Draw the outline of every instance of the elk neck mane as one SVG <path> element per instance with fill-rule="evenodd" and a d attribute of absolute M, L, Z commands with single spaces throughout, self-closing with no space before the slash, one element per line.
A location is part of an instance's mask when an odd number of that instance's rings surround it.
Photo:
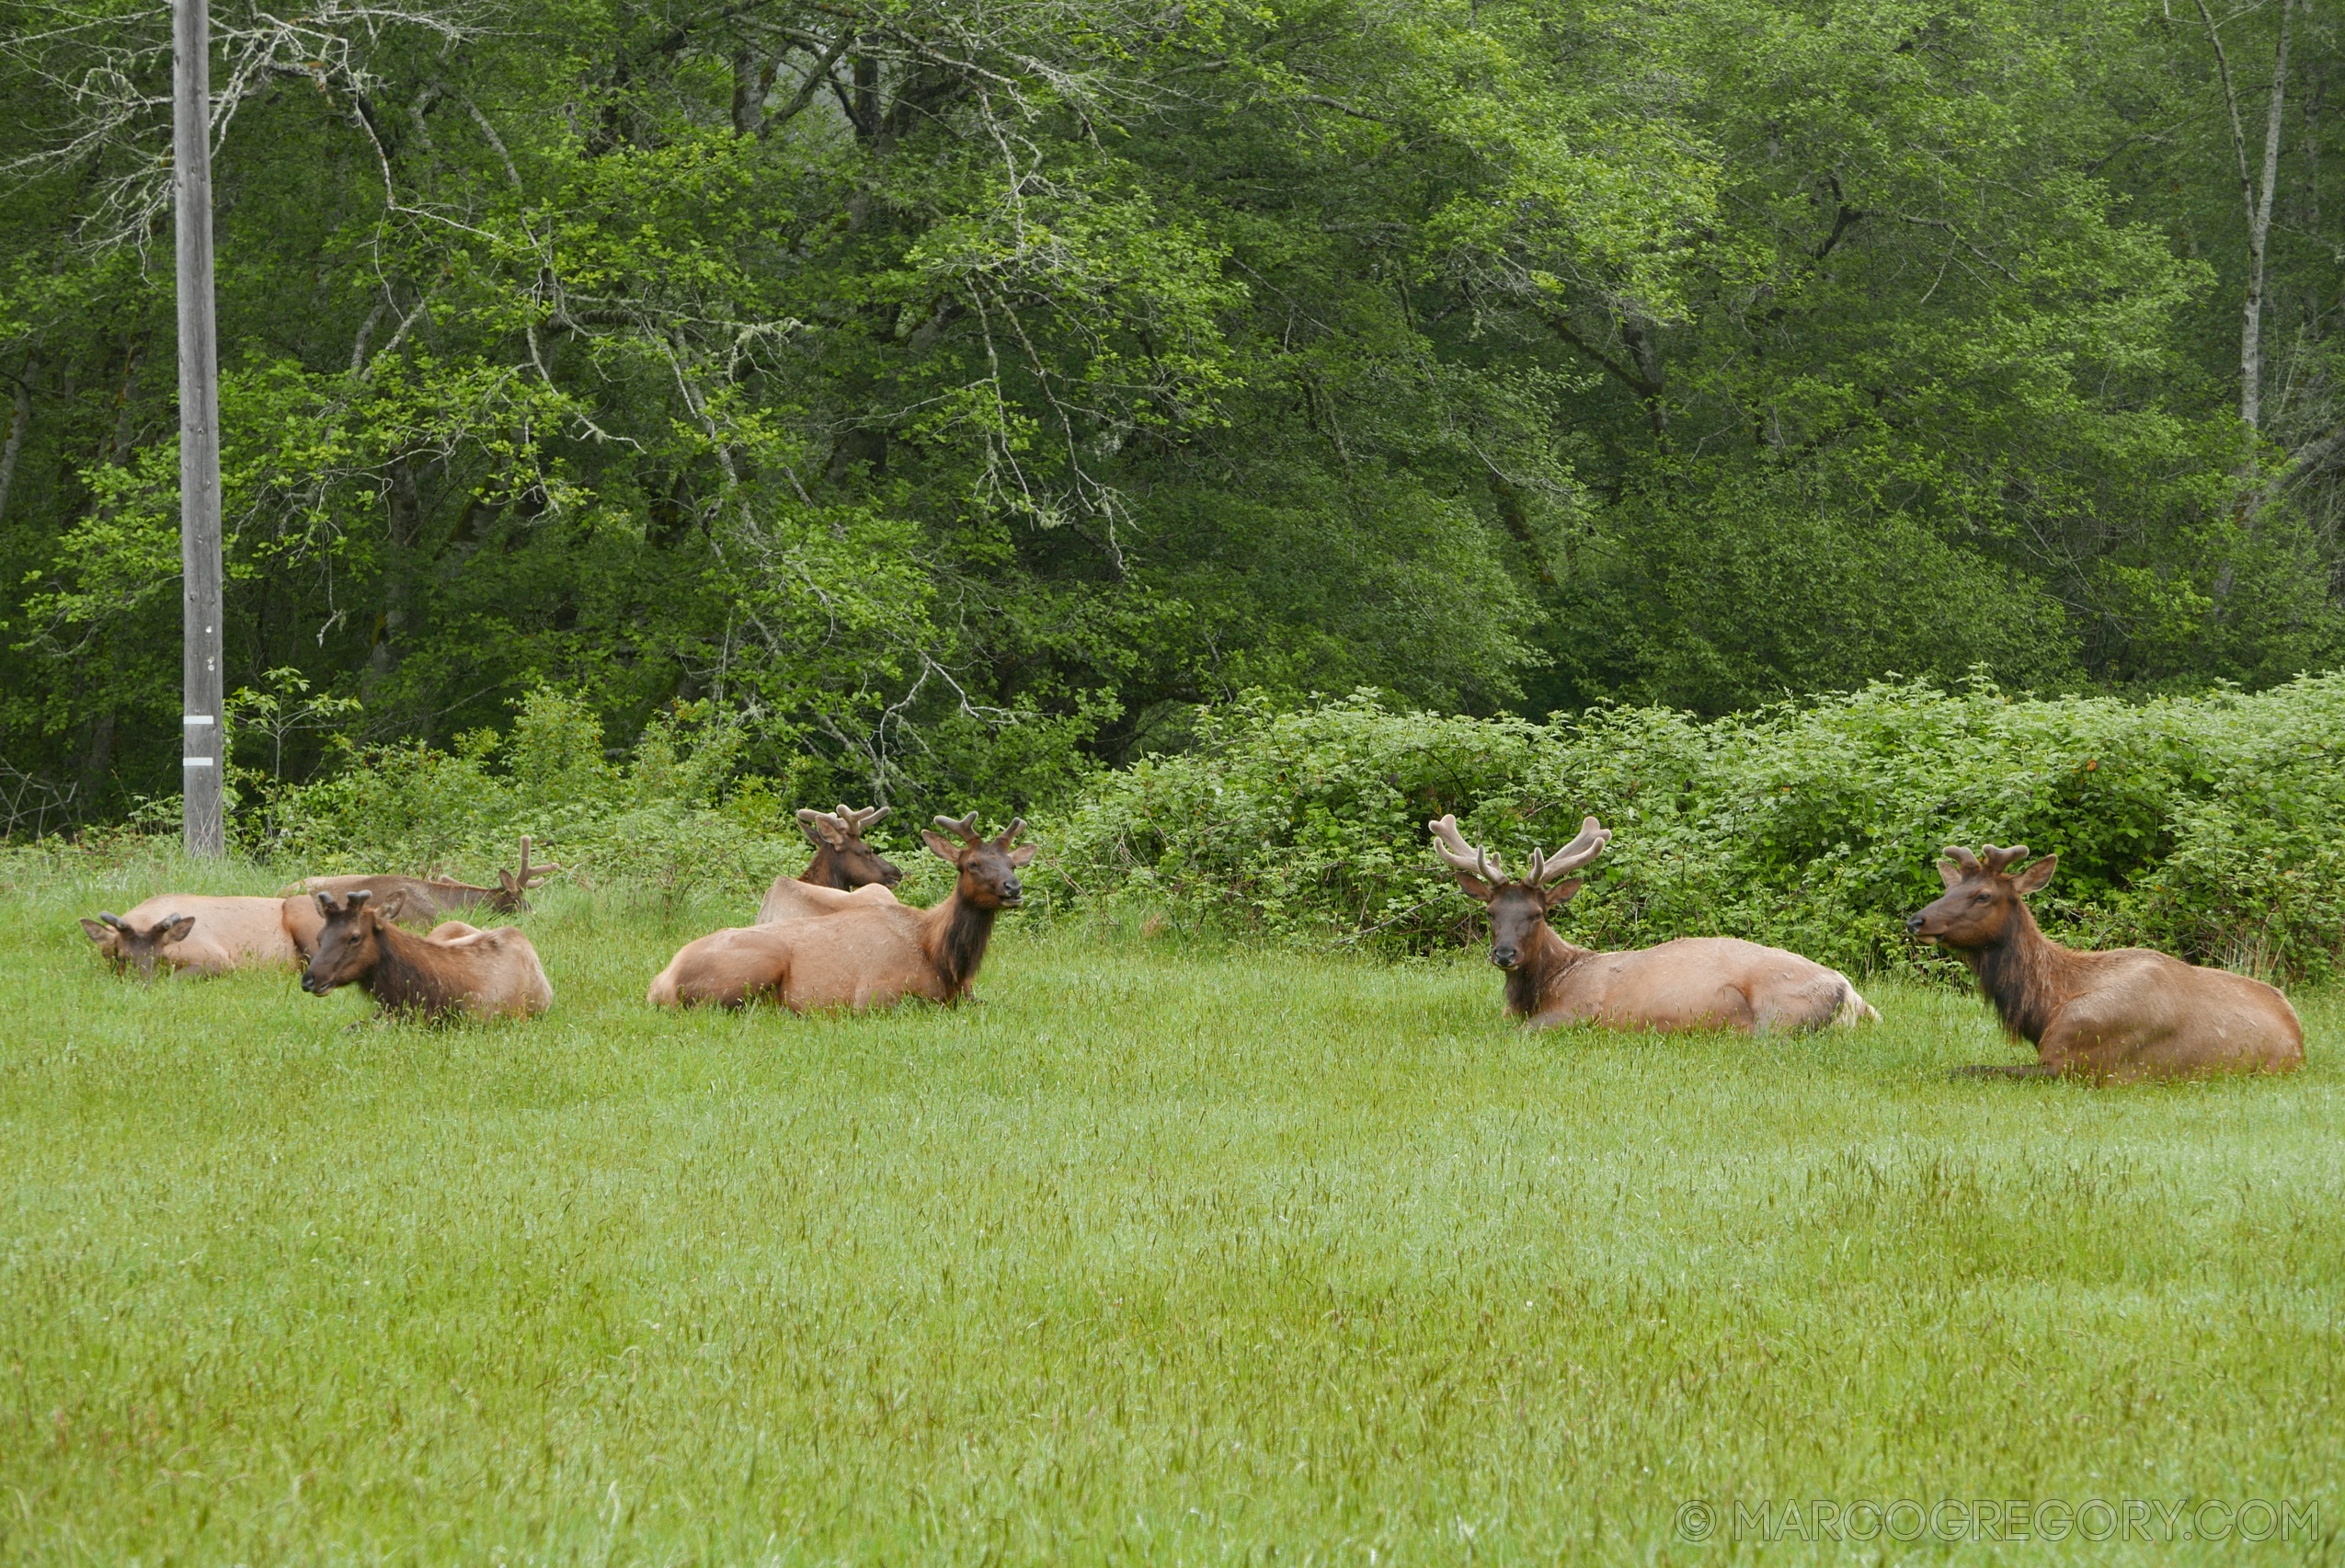
<path fill-rule="evenodd" d="M 932 930 L 928 946 L 939 978 L 953 997 L 963 994 L 982 961 L 999 910 L 978 906 L 956 892 L 932 914 Z"/>
<path fill-rule="evenodd" d="M 1992 1003 L 2009 1035 L 2037 1044 L 2071 990 L 2065 973 L 2076 956 L 2042 934 L 2023 900 L 2001 941 L 1983 947 L 1954 949 L 1974 974 L 1984 996 Z"/>
<path fill-rule="evenodd" d="M 1511 1014 L 1532 1018 L 1543 1011 L 1550 991 L 1591 953 L 1568 943 L 1542 920 L 1539 928 L 1540 934 L 1517 966 L 1505 976 L 1505 1006 Z"/>
<path fill-rule="evenodd" d="M 377 920 L 377 960 L 372 970 L 358 983 L 386 1009 L 436 1011 L 451 1005 L 464 990 L 461 983 L 451 983 L 426 939 L 406 932 L 386 920 Z"/>

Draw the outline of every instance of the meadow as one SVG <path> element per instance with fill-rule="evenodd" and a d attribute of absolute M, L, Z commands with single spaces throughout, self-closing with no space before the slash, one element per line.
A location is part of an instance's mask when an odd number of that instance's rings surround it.
<path fill-rule="evenodd" d="M 1497 976 L 1476 956 L 1383 965 L 1012 916 L 967 1007 L 863 1018 L 655 1013 L 641 992 L 679 940 L 748 912 L 694 898 L 555 887 L 526 921 L 557 990 L 543 1021 L 440 1029 L 366 1024 L 362 996 L 303 997 L 283 973 L 140 988 L 103 971 L 72 917 L 132 901 L 118 880 L 22 878 L 0 898 L 0 1553 L 9 1563 L 1722 1562 L 1738 1560 L 2337 1562 L 2345 1477 L 2345 995 L 2304 993 L 2310 1068 L 2294 1079 L 2119 1089 L 1950 1080 L 1959 1063 L 2019 1059 L 1973 996 L 1874 980 L 1882 1026 L 1792 1040 L 1525 1033 L 1500 1017 Z"/>

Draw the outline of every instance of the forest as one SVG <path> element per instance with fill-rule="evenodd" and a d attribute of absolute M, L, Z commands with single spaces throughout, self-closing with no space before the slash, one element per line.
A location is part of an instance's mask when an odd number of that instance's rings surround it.
<path fill-rule="evenodd" d="M 292 12 L 214 0 L 212 76 L 233 712 L 279 782 L 418 745 L 484 755 L 532 691 L 566 692 L 622 756 L 652 727 L 724 726 L 727 763 L 777 797 L 1024 811 L 1108 768 L 1194 748 L 1215 709 L 1336 694 L 1487 720 L 1649 704 L 1714 716 L 1894 678 L 2121 700 L 2274 687 L 2345 657 L 2345 361 L 2339 355 L 2345 205 L 2327 84 L 2344 66 L 2337 10 L 2290 0 L 333 0 Z M 15 837 L 167 810 L 178 757 L 177 436 L 169 208 L 169 6 L 161 0 L 5 0 L 0 38 L 0 791 Z"/>

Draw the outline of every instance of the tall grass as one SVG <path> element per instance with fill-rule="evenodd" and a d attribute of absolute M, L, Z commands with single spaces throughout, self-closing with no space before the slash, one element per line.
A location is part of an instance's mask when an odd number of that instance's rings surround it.
<path fill-rule="evenodd" d="M 367 1024 L 360 997 L 304 998 L 282 974 L 139 988 L 101 972 L 70 917 L 143 887 L 29 879 L 0 901 L 0 1557 L 25 1562 L 1729 1562 L 1738 1499 L 2296 1499 L 2325 1532 L 2258 1548 L 2271 1561 L 2333 1561 L 2345 1512 L 2345 1190 L 2339 998 L 2305 997 L 2311 1068 L 2294 1079 L 2111 1091 L 1948 1081 L 1949 1066 L 2016 1058 L 1969 997 L 1884 985 L 1882 1027 L 1798 1040 L 1527 1034 L 1504 1023 L 1488 966 L 1185 949 L 1127 933 L 1003 930 L 970 1006 L 857 1019 L 654 1013 L 640 996 L 674 944 L 747 909 L 557 889 L 527 921 L 558 993 L 541 1022 L 436 1030 Z M 2078 1540 L 1875 1546 L 1866 1555 L 2231 1562 L 2239 1543 Z M 1716 1502 L 1717 1535 L 1686 1540 L 1680 1505 Z M 1792 1542 L 1776 1553 L 1833 1560 L 1859 1547 Z"/>

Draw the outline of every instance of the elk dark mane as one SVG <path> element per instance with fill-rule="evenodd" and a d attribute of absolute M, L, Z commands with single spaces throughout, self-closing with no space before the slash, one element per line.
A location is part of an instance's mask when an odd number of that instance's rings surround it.
<path fill-rule="evenodd" d="M 1954 950 L 1973 973 L 1983 994 L 1995 1008 L 2008 1033 L 2036 1045 L 2069 995 L 2059 972 L 2064 953 L 2041 933 L 2025 904 L 2019 903 L 2006 938 L 1991 945 Z"/>
<path fill-rule="evenodd" d="M 940 936 L 934 960 L 940 977 L 953 996 L 964 995 L 986 952 L 998 911 L 955 897 L 954 910 Z"/>
<path fill-rule="evenodd" d="M 387 921 L 377 921 L 375 929 L 378 944 L 377 962 L 356 983 L 386 1010 L 436 1014 L 458 1005 L 465 993 L 466 978 L 452 969 L 427 942 Z"/>

